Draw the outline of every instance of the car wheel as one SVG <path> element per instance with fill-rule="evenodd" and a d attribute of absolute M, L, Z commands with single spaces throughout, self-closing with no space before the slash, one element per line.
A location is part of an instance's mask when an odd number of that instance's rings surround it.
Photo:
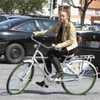
<path fill-rule="evenodd" d="M 25 55 L 25 51 L 22 45 L 21 45 L 17 43 L 15 43 L 8 45 L 8 47 L 6 48 L 6 52 L 5 55 L 7 60 L 11 63 L 17 63 L 21 61 L 24 57 Z"/>

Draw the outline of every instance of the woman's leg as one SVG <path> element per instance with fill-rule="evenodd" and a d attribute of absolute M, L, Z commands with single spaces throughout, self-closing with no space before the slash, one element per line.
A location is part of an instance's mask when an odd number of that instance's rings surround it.
<path fill-rule="evenodd" d="M 62 67 L 61 69 L 60 63 L 57 57 L 60 57 L 62 54 L 63 53 L 56 50 L 52 49 L 54 50 L 50 50 L 47 54 L 47 57 L 49 57 L 45 60 L 47 69 L 50 74 L 52 72 L 52 68 L 51 63 L 53 63 L 57 72 L 57 74 L 53 76 L 55 77 L 53 78 L 59 78 L 60 77 L 62 72 Z M 48 87 L 48 84 L 47 86 L 44 80 L 40 82 L 36 82 L 36 84 L 42 87 L 44 87 L 42 86 Z M 46 71 L 45 68 L 44 70 Z M 48 74 L 48 73 L 47 72 L 47 74 Z"/>
<path fill-rule="evenodd" d="M 56 70 L 57 73 L 55 74 L 53 78 L 57 78 L 61 77 L 62 73 L 63 73 L 62 66 L 61 68 L 60 61 L 57 59 L 61 56 L 61 52 L 58 51 L 58 50 L 52 49 L 54 50 L 49 51 L 48 56 L 47 54 L 48 58 L 54 66 Z M 50 68 L 49 64 L 47 67 Z M 51 64 L 50 63 L 50 65 L 51 65 Z"/>
<path fill-rule="evenodd" d="M 46 65 L 46 69 L 45 67 L 44 70 L 48 76 L 49 73 L 52 73 L 52 65 L 50 64 L 52 64 L 50 59 L 48 57 L 45 61 Z"/>

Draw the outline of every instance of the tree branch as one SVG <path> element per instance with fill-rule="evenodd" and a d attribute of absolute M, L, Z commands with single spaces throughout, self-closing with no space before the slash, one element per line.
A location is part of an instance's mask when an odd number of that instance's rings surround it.
<path fill-rule="evenodd" d="M 88 0 L 88 5 L 92 3 L 93 0 Z"/>
<path fill-rule="evenodd" d="M 77 8 L 81 10 L 83 10 L 82 7 L 78 6 L 76 6 L 73 2 L 72 4 L 69 2 L 67 2 L 69 5 L 75 8 Z"/>

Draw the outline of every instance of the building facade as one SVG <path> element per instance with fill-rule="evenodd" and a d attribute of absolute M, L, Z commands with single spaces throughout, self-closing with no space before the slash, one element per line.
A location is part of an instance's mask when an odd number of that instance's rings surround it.
<path fill-rule="evenodd" d="M 97 22 L 100 23 L 100 0 L 93 0 L 91 4 L 89 6 L 86 12 L 85 21 L 86 24 L 89 24 Z M 71 14 L 72 16 L 71 17 L 72 21 L 76 21 L 76 22 L 80 23 L 80 14 L 79 9 L 71 7 Z M 73 1 L 78 1 L 77 4 L 78 4 L 81 5 L 79 4 L 80 0 L 75 0 Z"/>
<path fill-rule="evenodd" d="M 96 22 L 100 23 L 100 0 L 93 0 L 93 1 L 90 5 L 86 13 L 86 14 L 89 18 L 90 21 L 91 19 L 91 23 L 98 23 Z"/>
<path fill-rule="evenodd" d="M 86 12 L 85 23 L 94 23 L 95 21 L 99 22 L 100 20 L 100 0 L 93 0 L 93 1 L 89 6 Z M 52 16 L 58 16 L 58 7 L 61 5 L 66 5 L 67 4 L 66 0 L 56 0 L 56 2 L 57 4 L 55 9 L 53 9 L 53 1 L 55 0 L 48 0 L 48 4 L 47 4 L 45 8 L 44 6 L 45 12 L 44 10 L 45 14 L 45 15 Z M 74 22 L 80 23 L 80 13 L 78 8 L 75 8 L 71 7 L 71 20 Z M 77 4 L 79 7 L 80 3 L 80 0 L 73 0 L 73 1 L 77 7 Z"/>

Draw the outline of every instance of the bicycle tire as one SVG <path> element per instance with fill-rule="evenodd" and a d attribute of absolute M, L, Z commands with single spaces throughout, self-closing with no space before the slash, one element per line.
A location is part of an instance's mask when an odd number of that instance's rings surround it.
<path fill-rule="evenodd" d="M 73 60 L 68 63 L 68 66 L 69 64 L 72 69 L 73 67 L 73 71 L 75 71 L 78 76 L 78 77 L 74 79 L 71 81 L 64 82 L 64 80 L 61 84 L 63 88 L 66 92 L 67 93 L 75 95 L 81 95 L 86 94 L 91 88 L 92 90 L 92 88 L 94 85 L 96 81 L 97 77 L 97 72 L 95 67 L 91 62 L 84 60 L 79 60 L 75 59 L 77 60 Z M 79 72 L 78 70 L 77 72 L 74 68 L 76 67 L 77 64 L 80 68 Z M 63 75 L 63 79 L 65 79 L 69 77 L 67 76 L 69 75 L 65 74 Z"/>
<path fill-rule="evenodd" d="M 26 75 L 25 71 L 26 72 L 27 72 L 29 68 L 32 64 L 29 62 L 23 62 L 19 64 L 13 69 L 13 70 L 10 74 L 8 78 L 6 87 L 7 91 L 10 95 L 14 95 L 19 94 L 26 88 L 32 79 L 34 72 L 34 66 L 32 66 L 28 74 Z M 22 71 L 21 72 L 21 73 L 18 72 Z M 26 78 L 27 75 L 27 80 Z M 25 80 L 24 78 L 25 76 Z M 14 81 L 14 85 L 13 83 Z M 20 87 L 17 87 L 18 86 Z"/>

